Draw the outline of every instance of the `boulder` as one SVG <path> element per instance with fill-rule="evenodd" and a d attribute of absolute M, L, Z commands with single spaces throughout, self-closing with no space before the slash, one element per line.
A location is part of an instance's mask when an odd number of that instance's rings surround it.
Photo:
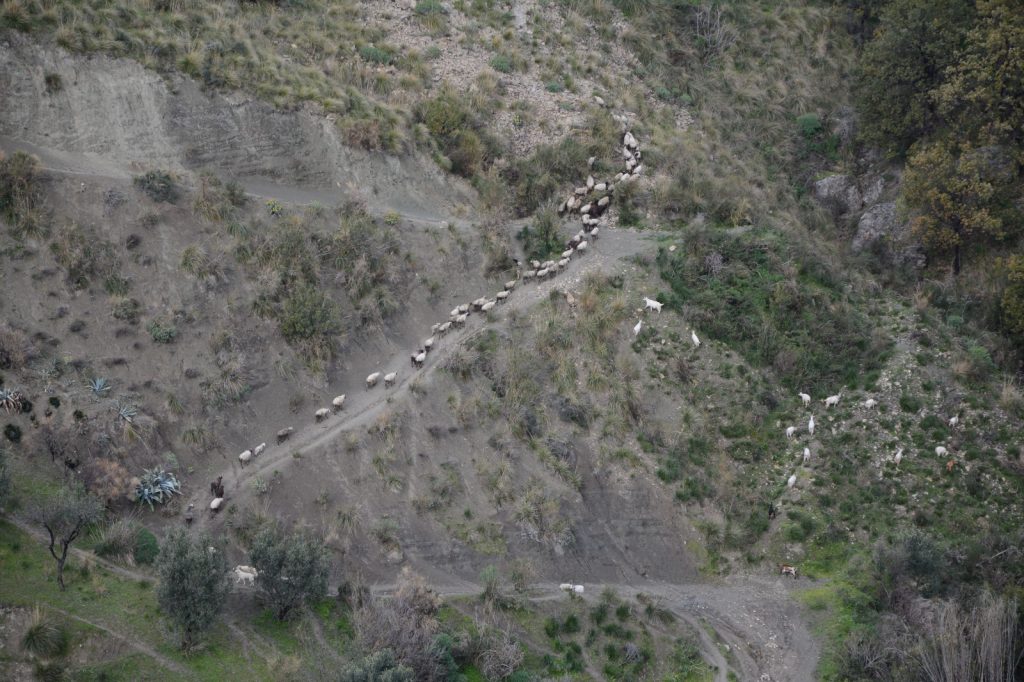
<path fill-rule="evenodd" d="M 910 265 L 917 268 L 925 266 L 925 256 L 921 245 L 909 241 L 909 223 L 900 220 L 895 202 L 885 202 L 877 204 L 866 210 L 860 218 L 852 245 L 853 251 L 857 253 L 867 250 L 875 251 L 892 264 L 897 265 Z"/>
<path fill-rule="evenodd" d="M 817 200 L 830 209 L 837 215 L 847 215 L 860 209 L 862 205 L 862 197 L 854 179 L 848 175 L 833 175 L 814 182 L 814 195 Z"/>

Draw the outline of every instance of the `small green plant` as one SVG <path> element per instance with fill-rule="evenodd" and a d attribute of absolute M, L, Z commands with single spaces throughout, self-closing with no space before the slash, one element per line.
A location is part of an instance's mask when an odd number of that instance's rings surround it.
<path fill-rule="evenodd" d="M 180 196 L 180 191 L 172 175 L 166 171 L 160 170 L 153 170 L 133 179 L 133 184 L 142 191 L 154 201 L 168 203 L 175 203 Z"/>
<path fill-rule="evenodd" d="M 63 89 L 63 82 L 61 76 L 56 73 L 48 73 L 44 75 L 44 84 L 46 92 L 49 95 L 55 94 L 59 92 Z"/>
<path fill-rule="evenodd" d="M 397 226 L 401 219 L 401 214 L 396 211 L 388 211 L 384 216 L 384 221 L 386 225 L 393 226 Z"/>
<path fill-rule="evenodd" d="M 159 544 L 155 535 L 145 528 L 141 528 L 136 532 L 132 555 L 136 564 L 147 565 L 153 564 L 159 553 Z"/>
<path fill-rule="evenodd" d="M 553 93 L 562 93 L 565 89 L 564 85 L 561 81 L 553 80 L 545 83 L 545 88 L 548 92 Z"/>
<path fill-rule="evenodd" d="M 278 200 L 274 199 L 266 200 L 266 207 L 270 215 L 276 217 L 280 216 L 283 213 L 284 209 L 283 205 Z"/>
<path fill-rule="evenodd" d="M 384 49 L 371 45 L 365 45 L 359 49 L 359 54 L 362 59 L 371 63 L 385 65 L 392 63 L 394 56 L 389 50 Z"/>
<path fill-rule="evenodd" d="M 153 341 L 157 343 L 166 344 L 172 343 L 175 339 L 178 332 L 176 327 L 172 324 L 164 322 L 160 320 L 152 320 L 147 326 L 147 330 L 150 334 Z"/>
<path fill-rule="evenodd" d="M 502 54 L 497 54 L 490 61 L 490 66 L 497 71 L 504 73 L 509 73 L 513 71 L 513 62 L 509 56 Z"/>
<path fill-rule="evenodd" d="M 112 313 L 114 318 L 133 325 L 137 324 L 141 305 L 135 298 L 120 298 L 114 303 Z"/>
<path fill-rule="evenodd" d="M 107 379 L 103 378 L 94 378 L 89 381 L 88 387 L 96 396 L 101 397 L 111 390 L 111 386 Z"/>

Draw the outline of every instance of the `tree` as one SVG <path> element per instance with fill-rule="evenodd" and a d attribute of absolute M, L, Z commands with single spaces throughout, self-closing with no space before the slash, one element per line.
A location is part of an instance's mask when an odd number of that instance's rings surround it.
<path fill-rule="evenodd" d="M 222 609 L 230 589 L 228 569 L 224 552 L 211 547 L 210 538 L 204 534 L 194 540 L 183 530 L 179 529 L 168 534 L 159 553 L 157 567 L 160 579 L 157 595 L 160 608 L 175 624 L 181 632 L 181 647 L 186 650 L 193 645 L 198 635 L 207 629 Z"/>
<path fill-rule="evenodd" d="M 1006 261 L 1007 285 L 1003 293 L 1001 305 L 1003 325 L 1007 331 L 1015 337 L 1018 342 L 1024 341 L 1024 255 L 1017 254 L 1009 257 Z"/>
<path fill-rule="evenodd" d="M 902 155 L 916 140 L 938 127 L 938 113 L 931 92 L 941 84 L 946 70 L 955 60 L 957 52 L 963 44 L 974 15 L 973 3 L 960 0 L 893 0 L 881 12 L 880 24 L 873 38 L 866 46 L 859 65 L 855 88 L 858 107 L 863 117 L 863 136 L 869 141 Z"/>
<path fill-rule="evenodd" d="M 1015 194 L 1016 176 L 1012 161 L 997 147 L 976 148 L 942 140 L 917 146 L 911 151 L 903 181 L 903 198 L 917 213 L 910 224 L 914 233 L 930 251 L 951 252 L 953 272 L 959 274 L 962 264 L 962 250 L 970 244 L 1005 240 L 1011 227 L 1016 224 L 1013 198 Z"/>
<path fill-rule="evenodd" d="M 46 528 L 49 538 L 48 548 L 57 565 L 57 581 L 61 591 L 65 589 L 63 573 L 70 547 L 80 536 L 85 529 L 100 519 L 104 509 L 103 504 L 96 498 L 88 493 L 81 486 L 65 487 L 54 496 L 36 503 L 30 511 L 30 519 Z"/>
<path fill-rule="evenodd" d="M 286 531 L 277 524 L 267 524 L 255 535 L 250 550 L 251 562 L 257 570 L 257 586 L 279 620 L 284 620 L 305 602 L 321 598 L 326 595 L 329 566 L 329 558 L 322 539 L 304 532 Z"/>
<path fill-rule="evenodd" d="M 340 682 L 410 682 L 414 679 L 413 672 L 409 667 L 397 663 L 393 652 L 389 649 L 383 649 L 367 656 L 361 661 L 348 665 L 341 673 Z"/>
<path fill-rule="evenodd" d="M 1024 165 L 1024 48 L 1024 10 L 1018 0 L 989 0 L 978 3 L 978 24 L 968 32 L 965 49 L 958 55 L 958 61 L 947 70 L 946 81 L 935 94 L 940 109 L 959 134 L 968 136 L 978 144 L 1005 144 L 1011 147 L 1019 165 Z"/>

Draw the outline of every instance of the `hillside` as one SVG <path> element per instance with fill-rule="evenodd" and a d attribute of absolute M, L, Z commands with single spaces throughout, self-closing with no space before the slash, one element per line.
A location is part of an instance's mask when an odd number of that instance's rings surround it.
<path fill-rule="evenodd" d="M 921 162 L 881 154 L 884 144 L 861 128 L 879 116 L 862 90 L 901 8 L 795 2 L 782 7 L 615 0 L 400 2 L 10 1 L 0 11 L 0 261 L 7 292 L 0 302 L 0 379 L 4 432 L 0 476 L 0 672 L 7 679 L 346 679 L 885 680 L 1013 678 L 1019 667 L 1024 403 L 1015 338 L 992 307 L 999 298 L 973 275 L 1014 248 L 1011 241 L 964 246 L 966 280 L 934 267 L 945 252 L 922 235 Z M 45 509 L 97 505 L 70 549 L 64 591 L 46 544 Z M 170 472 L 181 487 L 145 504 L 138 487 L 155 470 Z M 957 673 L 936 662 L 951 647 L 969 661 Z M 583 202 L 597 217 L 577 250 Z"/>

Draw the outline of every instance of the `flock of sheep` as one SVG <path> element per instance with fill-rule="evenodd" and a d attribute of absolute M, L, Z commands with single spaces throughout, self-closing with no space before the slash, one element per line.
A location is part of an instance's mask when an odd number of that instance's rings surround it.
<path fill-rule="evenodd" d="M 843 394 L 839 393 L 826 397 L 822 401 L 827 409 L 838 405 Z M 797 426 L 786 426 L 785 433 L 787 438 L 795 438 L 799 430 Z M 813 400 L 809 394 L 801 392 L 797 394 L 804 406 L 809 406 Z M 867 409 L 874 409 L 879 403 L 875 398 L 868 398 L 861 405 Z M 813 413 L 809 418 L 807 425 L 807 433 L 813 436 L 816 427 Z M 807 466 L 811 457 L 810 447 L 803 447 L 802 465 Z M 893 463 L 898 467 L 903 457 L 903 449 L 901 446 L 892 458 Z M 935 454 L 939 457 L 945 457 L 949 455 L 948 449 L 941 445 L 935 448 Z M 959 414 L 948 419 L 949 428 L 955 428 L 960 422 Z M 796 483 L 798 474 L 794 472 L 787 480 L 787 487 L 792 488 Z M 956 463 L 955 459 L 951 459 L 946 462 L 947 471 L 951 471 Z"/>

